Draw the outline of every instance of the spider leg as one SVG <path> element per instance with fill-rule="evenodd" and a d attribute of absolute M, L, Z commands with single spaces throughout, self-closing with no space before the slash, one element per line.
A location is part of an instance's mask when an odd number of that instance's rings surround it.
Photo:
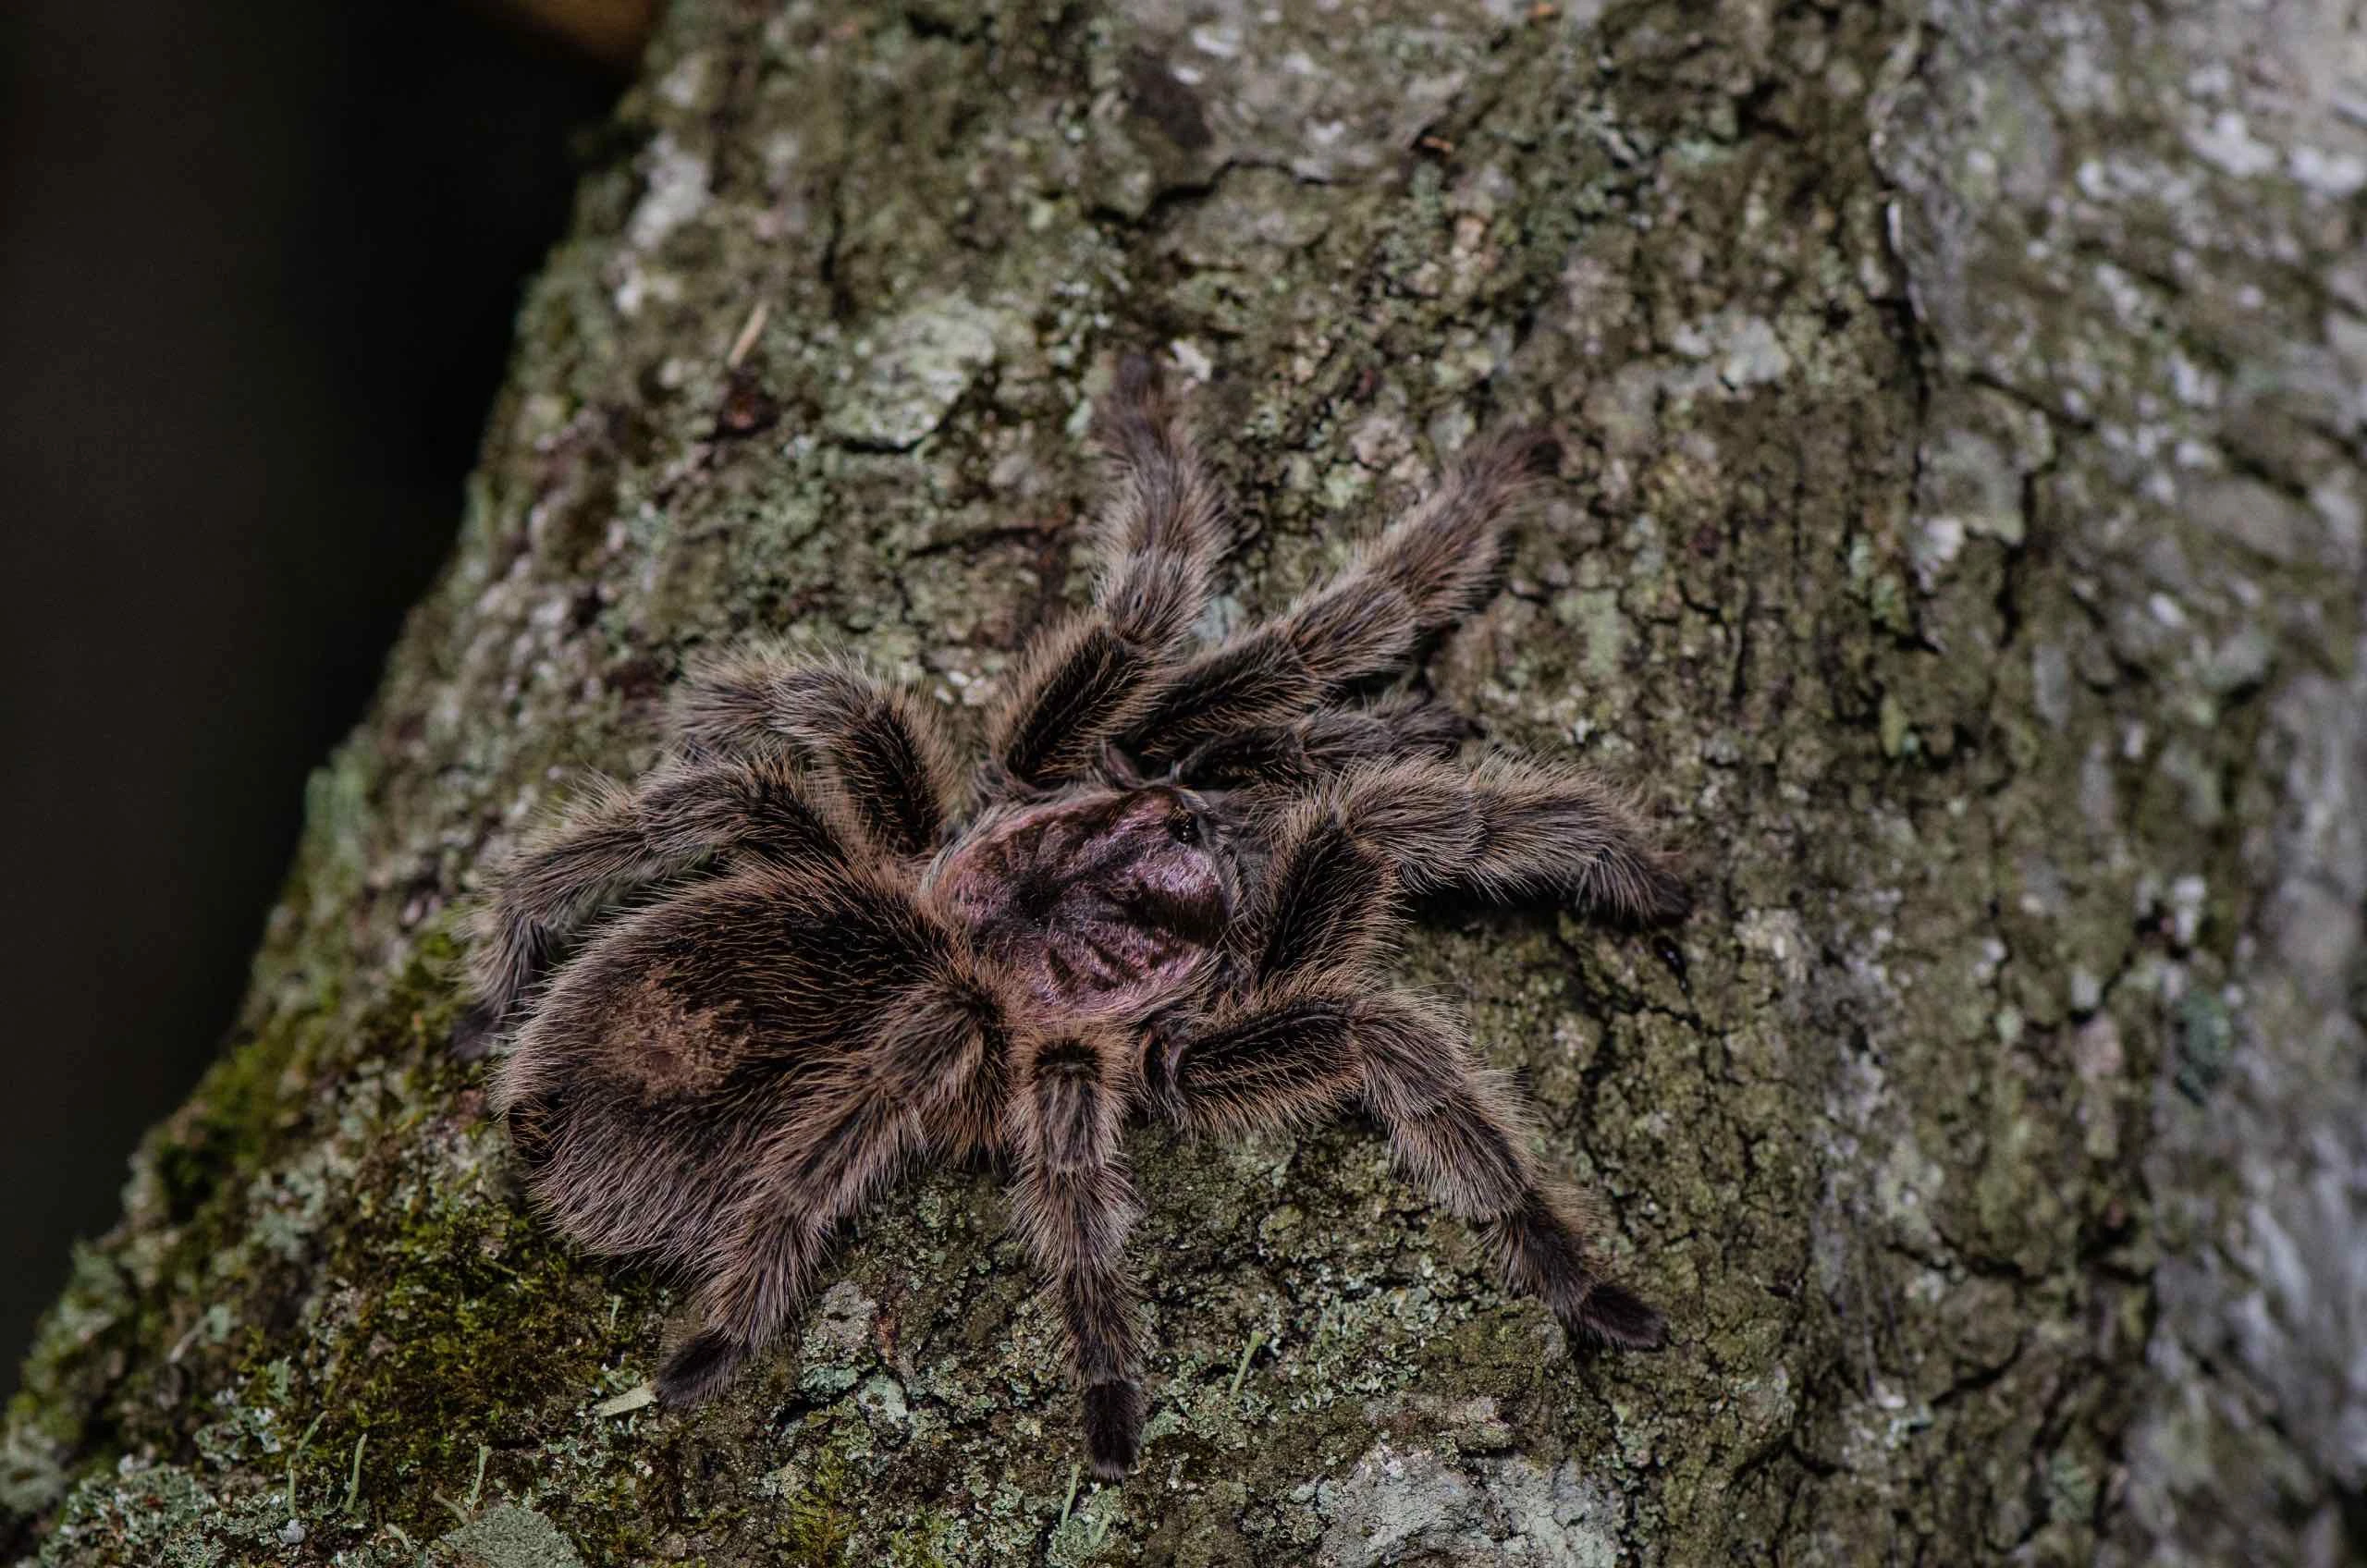
<path fill-rule="evenodd" d="M 849 803 L 876 839 L 900 855 L 923 855 L 936 849 L 955 809 L 960 782 L 955 751 L 926 703 L 907 690 L 884 684 L 849 660 L 802 661 L 784 649 L 756 645 L 727 652 L 694 666 L 678 690 L 669 712 L 669 730 L 693 753 L 733 754 L 784 747 L 793 755 L 823 764 L 845 785 Z"/>
<path fill-rule="evenodd" d="M 1486 443 L 1452 465 L 1439 488 L 1410 514 L 1362 547 L 1348 568 L 1303 594 L 1281 617 L 1254 626 L 1186 662 L 1167 680 L 1125 729 L 1131 749 L 1149 761 L 1171 761 L 1240 730 L 1294 721 L 1354 683 L 1402 668 L 1419 640 L 1479 607 L 1492 593 L 1502 548 L 1503 523 L 1554 448 L 1541 435 L 1515 435 Z"/>
<path fill-rule="evenodd" d="M 464 1056 L 479 1054 L 588 923 L 647 888 L 678 880 L 712 857 L 750 855 L 791 864 L 864 860 L 862 841 L 832 793 L 802 775 L 785 756 L 705 759 L 668 766 L 632 790 L 604 785 L 545 841 L 516 857 L 499 875 L 470 953 L 470 985 L 476 1000 L 456 1028 L 454 1048 Z"/>
<path fill-rule="evenodd" d="M 1008 1044 L 1001 1002 L 980 978 L 949 963 L 883 1011 L 869 1043 L 852 1056 L 839 1077 L 801 1093 L 732 1205 L 719 1231 L 725 1240 L 704 1260 L 703 1328 L 671 1355 L 656 1379 L 660 1397 L 672 1405 L 699 1403 L 724 1387 L 745 1359 L 775 1340 L 809 1295 L 836 1225 L 877 1197 L 926 1145 L 946 1141 L 1004 1065 Z"/>
<path fill-rule="evenodd" d="M 703 1328 L 670 1356 L 656 1378 L 659 1397 L 670 1405 L 702 1403 L 728 1384 L 744 1360 L 774 1340 L 808 1296 L 835 1225 L 867 1204 L 891 1182 L 920 1147 L 920 1117 L 910 1109 L 865 1098 L 839 1108 L 836 1118 L 815 1131 L 821 1141 L 793 1180 L 762 1187 L 763 1211 L 742 1221 L 729 1261 L 711 1278 L 702 1295 Z"/>
<path fill-rule="evenodd" d="M 741 1233 L 728 1268 L 711 1279 L 702 1297 L 704 1327 L 670 1356 L 656 1379 L 660 1398 L 674 1406 L 700 1403 L 725 1387 L 747 1357 L 772 1341 L 808 1295 L 833 1227 L 884 1190 L 917 1150 L 918 1118 L 908 1110 L 866 1101 L 846 1109 L 839 1120 L 823 1131 L 825 1158 L 804 1173 L 791 1204 L 769 1203 L 765 1221 Z"/>
<path fill-rule="evenodd" d="M 1235 1133 L 1261 1126 L 1319 1121 L 1360 1098 L 1386 1132 L 1396 1162 L 1447 1210 L 1475 1224 L 1490 1243 L 1511 1286 L 1539 1297 L 1574 1336 L 1635 1350 L 1657 1348 L 1665 1341 L 1665 1320 L 1631 1291 L 1600 1278 L 1570 1203 L 1551 1191 L 1527 1150 L 1524 1118 L 1514 1092 L 1479 1060 L 1464 1031 L 1417 997 L 1333 980 L 1263 993 L 1231 1016 L 1171 1046 L 1160 1059 L 1154 1097 L 1171 1116 L 1193 1129 Z"/>
<path fill-rule="evenodd" d="M 1122 361 L 1099 421 L 1099 436 L 1115 465 L 1115 482 L 1097 528 L 1102 571 L 1092 608 L 1038 638 L 1024 658 L 989 727 L 989 756 L 1002 777 L 1026 789 L 1055 785 L 1091 768 L 1110 738 L 1138 712 L 1159 669 L 1187 637 L 1208 597 L 1210 574 L 1228 540 L 1224 503 L 1204 469 L 1148 359 L 1130 355 Z"/>
<path fill-rule="evenodd" d="M 1039 1268 L 1049 1278 L 1072 1343 L 1083 1395 L 1088 1464 L 1096 1476 L 1108 1481 L 1122 1478 L 1135 1460 L 1146 1406 L 1138 1371 L 1139 1338 L 1137 1292 L 1122 1253 L 1136 1211 L 1132 1186 L 1118 1144 L 1136 1068 L 1125 1041 L 1053 1037 L 1040 1042 L 1022 1064 L 1018 1102 L 1018 1162 L 1012 1197 L 1015 1224 Z"/>
<path fill-rule="evenodd" d="M 1467 892 L 1504 900 L 1558 895 L 1599 904 L 1627 919 L 1674 918 L 1687 908 L 1684 888 L 1666 854 L 1655 847 L 1638 818 L 1615 792 L 1587 773 L 1495 756 L 1470 773 L 1434 760 L 1360 768 L 1294 807 L 1284 818 L 1248 931 L 1256 974 L 1268 981 L 1323 964 L 1348 963 L 1370 949 L 1387 926 L 1390 897 L 1399 888 L 1417 894 Z"/>
<path fill-rule="evenodd" d="M 1201 745 L 1175 765 L 1178 781 L 1197 789 L 1316 786 L 1362 765 L 1453 756 L 1474 728 L 1461 714 L 1435 700 L 1396 692 L 1368 704 L 1322 707 L 1296 720 L 1257 725 L 1227 733 Z"/>

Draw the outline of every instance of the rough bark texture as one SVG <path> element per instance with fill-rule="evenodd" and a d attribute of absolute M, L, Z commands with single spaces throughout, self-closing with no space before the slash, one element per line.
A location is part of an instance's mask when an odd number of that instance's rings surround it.
<path fill-rule="evenodd" d="M 2337 0 L 1568 6 L 1146 0 L 1124 13 L 683 0 L 529 304 L 451 570 L 402 638 L 374 715 L 313 783 L 308 836 L 228 1055 L 136 1158 L 121 1226 L 88 1250 L 32 1351 L 0 1472 L 18 1551 L 53 1563 L 1505 1562 L 2343 1561 L 2367 1552 L 2367 1087 L 2361 1066 L 2367 735 L 2361 585 L 2367 451 L 2367 45 Z M 657 1280 L 570 1255 L 521 1205 L 475 1068 L 448 1061 L 459 894 L 582 770 L 646 764 L 656 700 L 689 649 L 753 628 L 852 642 L 967 715 L 1081 570 L 1082 412 L 1110 348 L 1169 345 L 1249 517 L 1227 617 L 1274 605 L 1485 424 L 1541 420 L 1567 442 L 1561 484 L 1518 545 L 1510 594 L 1433 657 L 1429 677 L 1508 745 L 1585 754 L 1634 779 L 1696 854 L 1702 907 L 1669 941 L 1509 915 L 1435 930 L 1404 957 L 1535 1091 L 1552 1155 L 1615 1209 L 1614 1256 L 1677 1326 L 1659 1358 L 1574 1359 L 1539 1307 L 1500 1293 L 1469 1236 L 1420 1204 L 1358 1129 L 1199 1148 L 1137 1135 L 1159 1356 L 1146 1461 L 1123 1487 L 1078 1486 L 1074 1395 L 991 1181 L 950 1172 L 915 1182 L 865 1222 L 806 1331 L 717 1406 L 681 1416 L 638 1399 L 682 1304 Z"/>

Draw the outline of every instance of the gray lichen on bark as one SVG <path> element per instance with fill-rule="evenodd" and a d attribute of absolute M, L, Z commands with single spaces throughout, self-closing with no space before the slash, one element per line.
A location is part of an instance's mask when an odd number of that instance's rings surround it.
<path fill-rule="evenodd" d="M 587 178 L 574 230 L 533 290 L 450 570 L 405 631 L 371 717 L 313 782 L 305 841 L 227 1058 L 136 1157 L 121 1224 L 80 1255 L 7 1417 L 0 1488 L 22 1551 L 48 1563 L 1036 1561 L 2339 1561 L 2367 1484 L 2367 1094 L 2361 1056 L 2367 733 L 2361 607 L 2367 356 L 2361 44 L 2338 7 L 2202 0 L 2131 14 L 2041 0 L 1932 0 L 1928 6 L 1143 4 L 1110 15 L 927 0 L 901 11 L 683 0 L 620 116 L 632 151 Z M 1108 349 L 1152 343 L 1194 380 L 1214 457 L 1248 504 L 1229 616 L 1276 604 L 1490 423 L 1544 422 L 1566 443 L 1561 483 L 1519 542 L 1505 598 L 1438 651 L 1428 674 L 1504 745 L 1584 754 L 1633 779 L 1695 854 L 1702 907 L 1666 944 L 1561 917 L 1465 920 L 1408 944 L 1407 976 L 1451 997 L 1537 1097 L 1551 1155 L 1608 1202 L 1611 1253 L 1678 1326 L 1661 1358 L 1575 1358 L 1539 1307 L 1501 1294 L 1468 1237 L 1418 1203 L 1356 1128 L 1205 1147 L 1137 1137 L 1159 1358 L 1146 1461 L 1122 1488 L 1080 1487 L 1059 1339 L 980 1177 L 932 1174 L 865 1221 L 803 1334 L 715 1408 L 681 1415 L 635 1399 L 680 1303 L 660 1282 L 569 1254 L 521 1205 L 476 1069 L 448 1061 L 458 896 L 582 771 L 644 766 L 657 695 L 690 650 L 754 629 L 852 643 L 967 716 L 1050 606 L 1081 587 L 1082 419 Z"/>

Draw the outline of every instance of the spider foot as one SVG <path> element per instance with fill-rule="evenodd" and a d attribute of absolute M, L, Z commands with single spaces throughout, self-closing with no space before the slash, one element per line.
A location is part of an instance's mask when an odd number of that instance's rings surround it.
<path fill-rule="evenodd" d="M 1484 455 L 1485 460 L 1500 463 L 1509 472 L 1534 479 L 1551 478 L 1558 470 L 1564 454 L 1560 438 L 1544 427 L 1523 427 L 1509 428 L 1494 438 L 1491 447 L 1476 448 L 1476 453 Z"/>
<path fill-rule="evenodd" d="M 1085 1390 L 1085 1423 L 1089 1468 L 1096 1478 L 1109 1483 L 1124 1479 L 1137 1457 L 1145 1401 L 1139 1385 L 1129 1382 L 1094 1384 Z"/>
<path fill-rule="evenodd" d="M 1640 923 L 1651 925 L 1672 925 L 1682 921 L 1691 911 L 1694 900 L 1691 891 L 1676 869 L 1665 864 L 1652 864 L 1644 876 L 1637 898 Z"/>
<path fill-rule="evenodd" d="M 718 1329 L 708 1329 L 693 1337 L 674 1353 L 657 1377 L 657 1393 L 662 1403 L 678 1408 L 702 1403 L 722 1390 L 748 1353 L 748 1348 Z"/>
<path fill-rule="evenodd" d="M 453 1024 L 448 1046 L 451 1056 L 459 1061 L 474 1061 L 485 1057 L 501 1033 L 502 1020 L 490 1007 L 479 1002 L 466 1009 Z"/>
<path fill-rule="evenodd" d="M 1664 1316 L 1625 1287 L 1604 1281 L 1594 1286 L 1564 1324 L 1575 1334 L 1593 1343 L 1624 1350 L 1650 1351 L 1663 1348 L 1667 1341 L 1667 1324 Z"/>

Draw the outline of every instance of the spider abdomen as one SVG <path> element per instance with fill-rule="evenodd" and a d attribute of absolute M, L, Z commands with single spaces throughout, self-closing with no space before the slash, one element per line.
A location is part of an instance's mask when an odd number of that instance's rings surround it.
<path fill-rule="evenodd" d="M 824 872 L 758 866 L 698 885 L 609 925 L 555 981 L 504 1063 L 496 1091 L 527 1161 L 529 1186 L 577 1241 L 598 1251 L 689 1260 L 727 1243 L 731 1221 L 717 1193 L 745 1192 L 762 1165 L 799 1165 L 803 1145 L 820 1142 L 826 1106 L 849 1089 L 861 1039 L 888 1023 L 983 1036 L 1000 1013 L 989 982 L 975 973 L 959 933 L 926 913 L 907 891 L 853 867 Z"/>

